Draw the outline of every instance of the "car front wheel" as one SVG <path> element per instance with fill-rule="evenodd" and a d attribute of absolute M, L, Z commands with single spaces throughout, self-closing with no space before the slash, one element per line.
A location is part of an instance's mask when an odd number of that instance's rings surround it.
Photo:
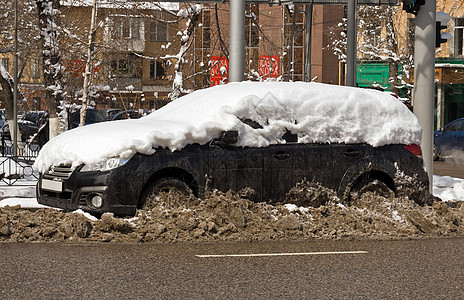
<path fill-rule="evenodd" d="M 143 205 L 140 207 L 144 210 L 153 210 L 155 207 L 160 206 L 167 209 L 172 209 L 178 207 L 187 202 L 193 197 L 193 193 L 186 183 L 180 179 L 167 177 L 169 178 L 162 178 L 155 181 L 146 189 L 142 197 Z"/>

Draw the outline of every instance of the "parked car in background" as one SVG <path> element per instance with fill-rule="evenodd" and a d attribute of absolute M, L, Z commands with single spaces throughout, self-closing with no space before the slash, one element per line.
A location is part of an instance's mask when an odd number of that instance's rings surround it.
<path fill-rule="evenodd" d="M 86 112 L 86 116 L 84 125 L 88 125 L 103 122 L 107 121 L 106 120 L 99 110 L 95 109 L 91 107 L 88 107 Z M 81 110 L 80 108 L 75 111 L 71 112 L 71 114 L 68 125 L 69 129 L 72 129 L 78 127 L 80 123 L 80 114 Z"/>
<path fill-rule="evenodd" d="M 26 141 L 37 133 L 43 121 L 43 117 L 45 116 L 45 111 L 27 111 L 23 116 L 23 117 L 18 120 L 18 125 L 21 135 L 22 141 Z M 11 135 L 10 131 L 9 124 L 4 124 L 2 130 L 3 138 L 7 140 L 11 140 Z"/>
<path fill-rule="evenodd" d="M 7 120 L 5 112 L 2 110 L 0 110 L 0 128 L 3 128 L 4 125 L 7 124 Z"/>
<path fill-rule="evenodd" d="M 92 107 L 87 107 L 86 117 L 84 125 L 94 124 L 96 123 L 105 122 L 106 120 L 100 112 Z M 44 126 L 40 127 L 40 131 L 37 135 L 37 140 L 39 145 L 42 146 L 49 140 L 49 131 L 48 118 L 48 114 L 44 116 Z M 70 110 L 68 113 L 68 130 L 79 127 L 80 121 L 80 107 L 76 110 Z"/>
<path fill-rule="evenodd" d="M 107 121 L 111 121 L 114 116 L 115 115 L 121 111 L 123 111 L 120 109 L 98 109 L 98 110 Z"/>
<path fill-rule="evenodd" d="M 143 118 L 121 122 L 109 122 L 88 126 L 77 131 L 69 131 L 51 140 L 40 152 L 35 165 L 41 174 L 38 182 L 37 197 L 39 203 L 68 210 L 80 209 L 97 214 L 112 212 L 119 215 L 133 215 L 137 209 L 150 209 L 156 206 L 157 197 L 162 191 L 186 195 L 191 192 L 198 197 L 204 197 L 206 187 L 222 191 L 250 189 L 254 192 L 248 198 L 254 201 L 279 202 L 284 200 L 289 190 L 304 181 L 318 183 L 333 190 L 343 203 L 349 204 L 353 193 L 362 193 L 367 185 L 391 194 L 408 196 L 421 205 L 428 200 L 428 177 L 424 170 L 419 145 L 421 128 L 415 116 L 400 102 L 388 95 L 377 91 L 313 83 L 257 82 L 241 82 L 196 91 L 174 101 Z"/>
<path fill-rule="evenodd" d="M 18 122 L 18 126 L 21 133 L 22 141 L 26 141 L 33 137 L 36 142 L 41 146 L 42 146 L 48 141 L 49 137 L 48 114 L 46 111 L 30 111 L 25 113 L 23 117 Z M 99 111 L 89 106 L 87 109 L 85 125 L 97 123 L 106 121 Z M 72 129 L 78 127 L 80 122 L 80 109 L 72 110 L 69 107 L 68 118 L 68 129 Z M 11 140 L 9 125 L 5 122 L 2 128 L 3 138 L 6 140 Z"/>
<path fill-rule="evenodd" d="M 433 157 L 436 160 L 447 157 L 456 156 L 459 152 L 464 158 L 464 118 L 460 118 L 449 123 L 439 130 L 435 131 L 434 134 Z"/>
<path fill-rule="evenodd" d="M 131 119 L 137 119 L 143 116 L 143 114 L 138 110 L 124 110 L 117 113 L 113 116 L 111 120 L 114 121 L 114 120 Z"/>

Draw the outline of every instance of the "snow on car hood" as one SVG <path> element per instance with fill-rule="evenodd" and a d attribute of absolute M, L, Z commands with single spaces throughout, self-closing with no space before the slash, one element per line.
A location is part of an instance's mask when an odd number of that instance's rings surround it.
<path fill-rule="evenodd" d="M 265 147 L 271 143 L 281 142 L 280 138 L 287 129 L 298 136 L 298 143 L 367 143 L 373 146 L 381 146 L 387 144 L 407 144 L 420 143 L 421 128 L 416 118 L 407 107 L 389 94 L 373 90 L 314 83 L 292 82 L 240 82 L 199 90 L 178 99 L 140 119 L 108 122 L 85 126 L 68 131 L 50 140 L 42 149 L 34 165 L 41 172 L 61 164 L 70 164 L 74 167 L 83 164 L 95 164 L 111 157 L 129 158 L 137 152 L 144 154 L 153 154 L 154 148 L 161 147 L 177 150 L 188 144 L 198 143 L 203 144 L 219 136 L 222 131 L 237 130 L 240 135 L 239 146 Z M 240 119 L 250 119 L 260 124 L 264 128 L 254 129 L 243 123 Z"/>

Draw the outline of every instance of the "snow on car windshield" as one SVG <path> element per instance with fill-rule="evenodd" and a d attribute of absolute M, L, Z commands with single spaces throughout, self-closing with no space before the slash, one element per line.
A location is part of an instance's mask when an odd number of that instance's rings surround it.
<path fill-rule="evenodd" d="M 420 143 L 421 128 L 416 118 L 406 106 L 390 95 L 379 91 L 315 83 L 291 82 L 241 82 L 218 86 L 196 91 L 180 98 L 140 119 L 125 120 L 101 123 L 77 128 L 66 132 L 50 140 L 40 152 L 34 166 L 41 172 L 61 164 L 70 164 L 74 167 L 83 164 L 95 164 L 111 157 L 129 158 L 137 152 L 144 154 L 153 154 L 156 147 L 165 147 L 174 151 L 182 148 L 188 144 L 198 143 L 203 144 L 219 136 L 222 131 L 238 130 L 240 138 L 237 146 L 264 147 L 279 140 L 287 130 L 297 135 L 299 143 L 367 143 L 373 146 L 381 146 L 387 144 L 409 144 Z M 253 128 L 240 120 L 248 119 L 260 124 L 262 128 Z"/>

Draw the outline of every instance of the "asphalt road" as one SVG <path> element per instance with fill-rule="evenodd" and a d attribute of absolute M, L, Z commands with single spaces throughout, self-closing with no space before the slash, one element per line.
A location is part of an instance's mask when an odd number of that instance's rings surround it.
<path fill-rule="evenodd" d="M 449 176 L 464 179 L 464 161 L 458 161 L 447 160 L 443 161 L 434 161 L 433 164 L 433 173 L 436 175 L 445 176 Z"/>
<path fill-rule="evenodd" d="M 248 243 L 168 244 L 164 245 L 78 244 L 68 244 L 0 243 L 0 299 L 464 299 L 464 239 L 442 239 L 391 241 L 315 241 Z M 252 256 L 198 257 L 198 255 L 239 254 L 262 254 L 289 253 L 281 256 Z M 320 253 L 329 251 L 342 251 L 346 253 Z"/>

